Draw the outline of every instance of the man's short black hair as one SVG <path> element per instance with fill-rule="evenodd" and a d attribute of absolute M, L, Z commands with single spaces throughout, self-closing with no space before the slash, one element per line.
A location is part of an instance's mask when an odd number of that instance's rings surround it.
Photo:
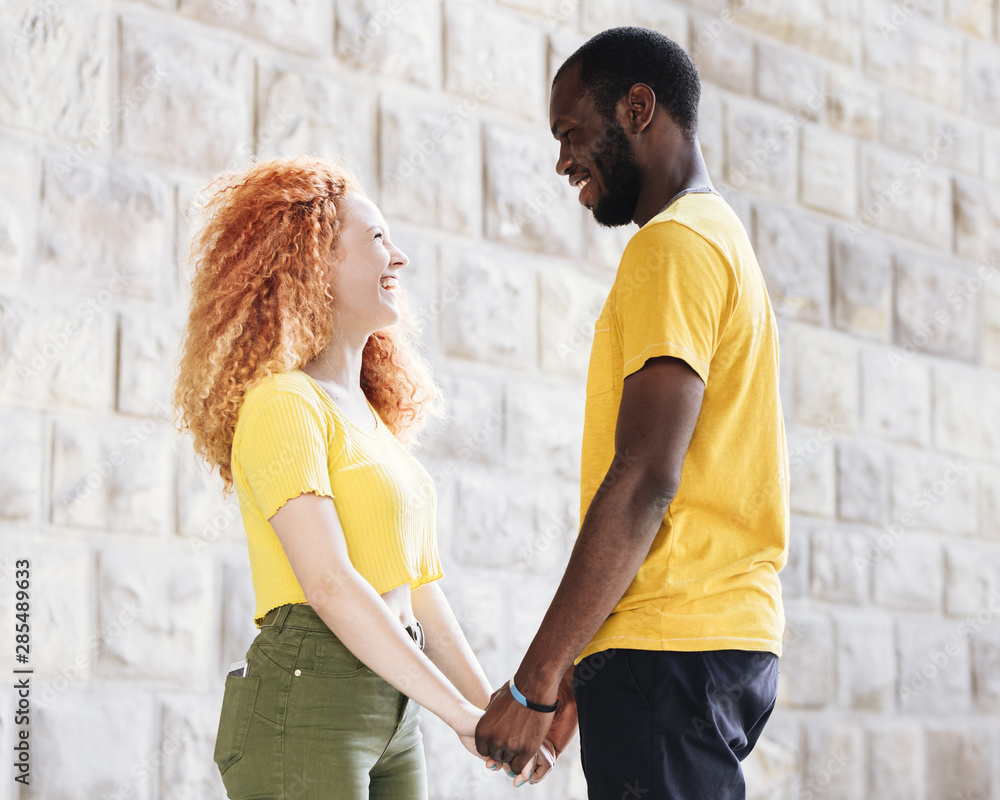
<path fill-rule="evenodd" d="M 553 85 L 572 67 L 579 65 L 582 81 L 593 98 L 598 111 L 607 119 L 614 118 L 617 102 L 637 83 L 644 83 L 653 90 L 657 101 L 681 128 L 689 140 L 693 140 L 697 129 L 697 116 L 700 97 L 700 81 L 695 64 L 679 44 L 659 32 L 645 28 L 632 26 L 608 29 L 598 34 L 585 43 L 560 67 L 553 80 Z"/>

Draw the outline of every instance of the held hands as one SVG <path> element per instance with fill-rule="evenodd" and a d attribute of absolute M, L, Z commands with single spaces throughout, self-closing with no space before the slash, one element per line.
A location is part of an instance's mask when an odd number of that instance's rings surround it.
<path fill-rule="evenodd" d="M 559 705 L 555 713 L 545 713 L 531 710 L 520 704 L 512 695 L 507 684 L 496 691 L 477 728 L 476 741 L 479 754 L 488 757 L 486 767 L 495 770 L 502 766 L 517 787 L 526 782 L 537 784 L 552 770 L 558 757 L 575 737 L 577 725 L 577 711 L 572 689 L 572 667 L 563 677 L 558 688 Z"/>

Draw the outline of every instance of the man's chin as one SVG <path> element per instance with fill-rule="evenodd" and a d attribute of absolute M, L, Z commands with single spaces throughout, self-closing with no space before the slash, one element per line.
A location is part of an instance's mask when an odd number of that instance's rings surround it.
<path fill-rule="evenodd" d="M 631 212 L 626 212 L 619 209 L 609 210 L 598 206 L 590 210 L 595 220 L 599 225 L 608 228 L 614 228 L 624 226 L 630 224 L 633 220 Z"/>

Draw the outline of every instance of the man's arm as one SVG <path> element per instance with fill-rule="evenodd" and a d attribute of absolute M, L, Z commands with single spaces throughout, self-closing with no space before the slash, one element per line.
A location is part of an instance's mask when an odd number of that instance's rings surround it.
<path fill-rule="evenodd" d="M 532 702 L 550 704 L 555 701 L 560 680 L 610 614 L 635 577 L 652 544 L 669 505 L 679 487 L 682 466 L 700 411 L 705 384 L 693 369 L 682 360 L 660 356 L 648 361 L 640 370 L 626 378 L 616 426 L 614 461 L 587 512 L 562 581 L 514 679 L 517 687 Z M 509 765 L 517 773 L 537 750 L 552 723 L 552 715 L 532 711 L 518 704 L 505 686 L 498 692 L 477 727 L 477 751 Z"/>

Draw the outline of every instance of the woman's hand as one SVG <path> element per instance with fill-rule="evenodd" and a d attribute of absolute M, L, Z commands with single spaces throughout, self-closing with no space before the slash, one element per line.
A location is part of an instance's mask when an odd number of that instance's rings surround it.
<path fill-rule="evenodd" d="M 458 711 L 454 717 L 448 721 L 449 726 L 456 732 L 463 746 L 479 759 L 486 760 L 476 749 L 475 734 L 476 726 L 485 711 L 464 700 L 460 705 Z"/>

